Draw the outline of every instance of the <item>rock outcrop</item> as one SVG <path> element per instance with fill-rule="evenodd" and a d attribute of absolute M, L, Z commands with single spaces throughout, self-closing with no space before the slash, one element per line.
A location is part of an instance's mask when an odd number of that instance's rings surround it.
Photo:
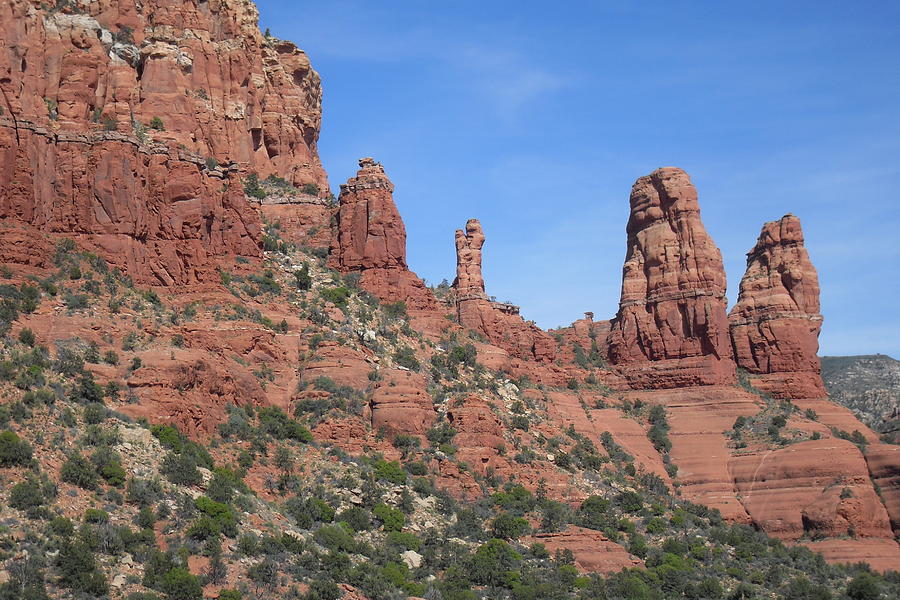
<path fill-rule="evenodd" d="M 756 387 L 781 399 L 825 397 L 826 393 L 820 374 L 820 365 L 817 353 L 822 317 L 819 311 L 819 288 L 817 274 L 806 251 L 799 219 L 789 214 L 776 221 L 765 223 L 755 247 L 747 254 L 747 268 L 740 285 L 739 297 L 729 316 L 731 336 L 737 365 L 756 375 L 752 380 Z"/>
<path fill-rule="evenodd" d="M 52 9 L 42 3 L 14 0 L 0 5 L 0 87 L 3 91 L 0 115 L 0 216 L 37 235 L 66 235 L 124 269 L 139 283 L 173 285 L 216 278 L 215 265 L 220 258 L 259 255 L 259 218 L 243 198 L 242 177 L 248 172 L 284 177 L 295 184 L 314 183 L 327 190 L 327 182 L 316 152 L 321 113 L 321 84 L 306 55 L 290 43 L 263 37 L 258 28 L 256 7 L 250 2 L 221 0 L 211 5 L 154 0 L 141 3 L 117 2 L 67 3 Z"/>
<path fill-rule="evenodd" d="M 564 531 L 548 533 L 539 533 L 525 540 L 526 543 L 542 543 L 548 551 L 554 554 L 558 551 L 571 551 L 574 558 L 575 566 L 582 572 L 607 574 L 620 571 L 627 568 L 644 567 L 643 561 L 627 552 L 625 548 L 609 539 L 599 531 L 570 525 Z"/>
<path fill-rule="evenodd" d="M 381 379 L 376 386 L 370 401 L 372 425 L 373 430 L 378 431 L 382 430 L 391 436 L 398 434 L 424 435 L 436 420 L 437 415 L 434 409 L 431 396 L 427 393 L 424 378 L 419 374 L 398 369 L 387 369 L 381 372 Z"/>
<path fill-rule="evenodd" d="M 733 457 L 729 466 L 741 500 L 755 524 L 770 535 L 781 539 L 794 540 L 805 534 L 835 537 L 847 535 L 871 538 L 892 538 L 888 513 L 874 490 L 863 455 L 851 442 L 834 438 L 797 442 L 786 448 L 762 452 L 753 452 Z"/>
<path fill-rule="evenodd" d="M 636 388 L 658 388 L 729 383 L 734 382 L 734 368 L 726 312 L 726 280 L 721 254 L 701 222 L 696 190 L 685 172 L 673 167 L 665 167 L 638 179 L 632 189 L 630 200 L 631 212 L 627 227 L 628 240 L 619 311 L 613 321 L 608 339 L 610 360 Z"/>
<path fill-rule="evenodd" d="M 510 304 L 491 301 L 486 294 L 482 270 L 482 249 L 485 239 L 479 220 L 471 219 L 466 223 L 465 231 L 457 230 L 455 236 L 457 255 L 457 276 L 453 285 L 456 302 L 458 322 L 464 329 L 473 330 L 486 337 L 490 343 L 507 351 L 511 356 L 521 359 L 548 362 L 556 357 L 556 343 L 550 335 L 530 322 L 526 322 L 519 314 L 519 307 Z"/>
<path fill-rule="evenodd" d="M 422 280 L 409 270 L 406 261 L 406 231 L 401 217 L 393 200 L 393 184 L 387 176 L 382 165 L 371 158 L 362 158 L 359 162 L 360 170 L 341 187 L 336 223 L 333 232 L 328 263 L 330 267 L 344 273 L 360 273 L 360 286 L 386 302 L 405 302 L 411 310 L 436 310 L 437 304 L 433 295 L 425 286 Z"/>

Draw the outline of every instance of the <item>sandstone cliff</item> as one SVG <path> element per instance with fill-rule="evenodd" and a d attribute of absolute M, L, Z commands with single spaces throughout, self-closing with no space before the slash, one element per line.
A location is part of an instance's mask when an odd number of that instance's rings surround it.
<path fill-rule="evenodd" d="M 799 218 L 787 214 L 782 219 L 764 224 L 756 246 L 747 254 L 747 268 L 740 285 L 739 297 L 729 316 L 731 336 L 737 365 L 758 376 L 753 378 L 754 385 L 778 398 L 803 398 L 824 397 L 826 393 L 820 375 L 817 340 L 822 321 L 819 311 L 819 292 L 818 277 L 805 248 Z"/>
<path fill-rule="evenodd" d="M 106 1 L 58 3 L 54 9 L 36 1 L 14 0 L 0 5 L 0 87 L 4 92 L 0 124 L 0 217 L 34 233 L 65 234 L 123 268 L 138 282 L 156 284 L 188 283 L 216 277 L 214 266 L 219 257 L 259 255 L 259 218 L 243 198 L 242 177 L 250 172 L 287 178 L 296 185 L 312 183 L 325 190 L 328 184 L 315 150 L 321 115 L 321 85 L 305 54 L 292 44 L 264 37 L 258 30 L 256 6 L 239 0 L 214 0 L 202 3 L 155 0 L 138 4 Z M 22 256 L 19 261 L 39 264 L 40 257 Z M 4 247 L 3 256 L 17 254 Z"/>
<path fill-rule="evenodd" d="M 631 212 L 627 227 L 628 240 L 619 310 L 612 324 L 608 339 L 610 361 L 617 366 L 634 386 L 647 388 L 728 383 L 735 379 L 725 306 L 726 279 L 721 255 L 701 222 L 696 190 L 685 172 L 673 167 L 665 167 L 638 179 L 633 186 L 630 200 Z"/>

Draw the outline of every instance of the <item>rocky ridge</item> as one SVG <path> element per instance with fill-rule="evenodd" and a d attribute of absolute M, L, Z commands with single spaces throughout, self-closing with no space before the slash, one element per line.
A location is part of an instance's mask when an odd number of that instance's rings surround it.
<path fill-rule="evenodd" d="M 900 439 L 900 362 L 886 355 L 865 355 L 867 356 L 821 357 L 822 377 L 830 399 L 852 410 L 865 424 L 895 440 Z"/>

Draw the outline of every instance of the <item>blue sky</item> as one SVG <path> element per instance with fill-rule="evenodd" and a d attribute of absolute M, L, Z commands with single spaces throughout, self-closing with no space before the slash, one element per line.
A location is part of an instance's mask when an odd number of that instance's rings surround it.
<path fill-rule="evenodd" d="M 698 188 L 704 224 L 723 252 L 733 304 L 746 259 L 763 223 L 791 212 L 801 217 L 809 251 L 820 277 L 824 319 L 820 354 L 885 353 L 900 356 L 900 2 L 562 2 L 310 2 L 259 0 L 261 27 L 306 49 L 324 82 L 324 118 L 319 150 L 334 190 L 355 172 L 357 158 L 371 155 L 383 163 L 395 185 L 395 199 L 407 226 L 409 266 L 430 283 L 453 278 L 455 269 L 454 230 L 475 216 L 485 228 L 484 270 L 488 293 L 521 305 L 523 315 L 548 328 L 567 324 L 591 309 L 599 319 L 614 316 L 618 301 L 630 186 L 636 178 L 666 164 L 685 168 Z"/>

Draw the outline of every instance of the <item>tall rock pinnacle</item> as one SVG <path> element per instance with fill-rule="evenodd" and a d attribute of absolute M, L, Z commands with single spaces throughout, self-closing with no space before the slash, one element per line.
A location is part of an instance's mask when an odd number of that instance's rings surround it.
<path fill-rule="evenodd" d="M 755 385 L 779 398 L 813 398 L 827 395 L 820 376 L 820 366 L 817 354 L 822 317 L 819 313 L 819 287 L 817 274 L 808 256 L 799 219 L 789 214 L 776 221 L 765 223 L 756 244 L 747 256 L 747 268 L 740 285 L 739 297 L 729 316 L 731 334 L 737 366 L 762 377 L 753 379 Z"/>
<path fill-rule="evenodd" d="M 696 189 L 685 171 L 672 167 L 664 167 L 638 179 L 633 186 L 630 199 L 631 212 L 627 227 L 628 247 L 624 266 L 620 306 L 608 337 L 610 361 L 619 366 L 632 385 L 640 387 L 667 387 L 729 383 L 735 378 L 726 312 L 726 278 L 720 251 L 707 233 L 701 221 Z M 643 368 L 655 362 L 652 372 Z"/>
<path fill-rule="evenodd" d="M 361 286 L 384 301 L 393 302 L 403 301 L 412 309 L 433 309 L 437 307 L 434 297 L 421 280 L 408 269 L 406 261 L 406 231 L 401 217 L 393 200 L 393 184 L 387 176 L 382 165 L 371 158 L 361 158 L 359 162 L 359 171 L 341 189 L 328 262 L 329 267 L 345 273 L 359 272 Z"/>
<path fill-rule="evenodd" d="M 484 281 L 482 274 L 482 247 L 485 241 L 485 237 L 480 222 L 476 219 L 469 219 L 466 224 L 465 230 L 456 230 L 455 239 L 457 255 L 456 279 L 453 283 L 459 297 L 481 297 L 486 298 Z"/>
<path fill-rule="evenodd" d="M 556 345 L 552 337 L 532 323 L 524 321 L 517 306 L 491 301 L 485 293 L 485 286 L 482 274 L 482 248 L 486 239 L 478 219 L 469 219 L 466 224 L 465 231 L 457 230 L 455 236 L 457 255 L 457 276 L 453 284 L 456 300 L 458 321 L 460 325 L 484 335 L 492 344 L 502 348 L 515 358 L 527 360 L 552 361 L 555 357 Z"/>

